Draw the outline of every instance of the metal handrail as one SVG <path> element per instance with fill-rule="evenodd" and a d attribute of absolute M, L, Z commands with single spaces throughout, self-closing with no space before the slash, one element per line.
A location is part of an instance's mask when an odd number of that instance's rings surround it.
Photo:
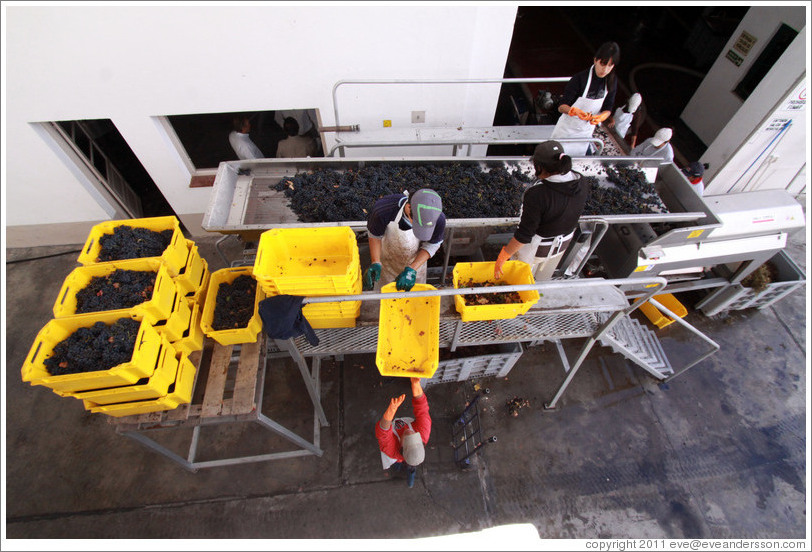
<path fill-rule="evenodd" d="M 384 143 L 380 142 L 363 142 L 347 143 L 341 142 L 337 136 L 336 139 L 337 142 L 330 150 L 327 156 L 334 157 L 335 150 L 342 149 L 343 155 L 343 148 L 360 147 L 385 147 L 450 145 L 455 147 L 465 145 L 469 146 L 474 145 L 499 144 L 538 144 L 541 140 L 521 139 L 516 139 L 504 140 L 500 139 L 464 140 L 459 141 L 449 140 L 433 140 L 407 141 L 388 142 Z M 601 139 L 597 138 L 591 138 L 587 139 L 556 139 L 561 143 L 590 143 L 596 145 L 596 155 L 599 155 L 605 145 Z"/>
<path fill-rule="evenodd" d="M 720 345 L 683 320 L 682 318 L 671 311 L 653 298 L 649 299 L 650 304 L 670 317 L 676 322 L 686 328 L 693 333 L 712 346 L 711 350 L 699 356 L 694 360 L 683 367 L 680 371 L 673 374 L 664 380 L 664 383 L 668 383 L 680 375 L 684 373 L 689 369 L 710 356 L 720 349 Z"/>
<path fill-rule="evenodd" d="M 341 126 L 338 106 L 337 93 L 340 86 L 347 85 L 370 84 L 478 84 L 533 83 L 568 83 L 572 77 L 551 77 L 549 78 L 513 78 L 453 79 L 346 79 L 337 81 L 333 86 L 332 94 L 335 122 L 336 127 Z M 328 153 L 328 157 L 332 157 L 337 149 L 346 147 L 372 147 L 395 146 L 432 145 L 469 145 L 497 143 L 493 141 L 475 141 L 453 142 L 443 140 L 435 141 L 422 141 L 418 143 L 410 142 L 395 142 L 383 144 L 342 144 L 337 134 L 335 138 L 338 143 L 333 146 Z M 581 140 L 577 139 L 562 139 L 561 142 L 595 143 L 598 149 L 598 154 L 603 150 L 604 144 L 602 140 L 598 139 Z M 498 143 L 525 144 L 538 143 L 538 140 L 512 140 L 508 142 L 499 141 Z"/>
<path fill-rule="evenodd" d="M 332 90 L 332 94 L 335 122 L 335 126 L 341 126 L 338 110 L 337 93 L 339 87 L 344 85 L 365 84 L 469 84 L 486 83 L 491 84 L 545 82 L 568 82 L 572 77 L 554 77 L 550 78 L 507 78 L 495 79 L 491 78 L 487 79 L 346 79 L 337 81 L 334 85 Z"/>

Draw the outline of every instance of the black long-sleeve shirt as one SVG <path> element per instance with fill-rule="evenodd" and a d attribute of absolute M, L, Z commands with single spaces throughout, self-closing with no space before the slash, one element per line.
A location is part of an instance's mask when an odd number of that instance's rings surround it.
<path fill-rule="evenodd" d="M 521 243 L 526 244 L 530 242 L 534 234 L 550 238 L 563 234 L 567 234 L 575 228 L 583 211 L 590 192 L 590 186 L 584 182 L 583 176 L 576 172 L 572 172 L 576 179 L 562 182 L 543 180 L 525 191 L 522 204 L 522 212 L 518 228 L 514 234 L 515 239 Z"/>
<path fill-rule="evenodd" d="M 572 77 L 566 86 L 559 105 L 563 104 L 572 106 L 578 97 L 582 96 L 590 73 L 592 71 L 592 77 L 586 97 L 590 99 L 596 99 L 602 96 L 604 88 L 609 80 L 609 76 L 602 78 L 598 77 L 594 72 L 594 64 L 588 69 L 578 73 Z M 607 93 L 602 105 L 601 111 L 611 110 L 612 112 L 617 89 L 617 78 L 613 78 L 611 87 L 607 88 Z"/>

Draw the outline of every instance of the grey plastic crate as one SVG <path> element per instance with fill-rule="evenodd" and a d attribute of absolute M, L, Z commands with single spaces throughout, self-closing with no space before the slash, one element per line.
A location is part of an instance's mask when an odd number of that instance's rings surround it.
<path fill-rule="evenodd" d="M 706 300 L 701 308 L 704 314 L 711 316 L 726 310 L 740 310 L 753 307 L 761 309 L 771 305 L 806 283 L 806 278 L 804 272 L 789 257 L 783 250 L 770 259 L 778 271 L 778 281 L 770 282 L 765 289 L 759 292 L 739 284 L 733 284 L 716 291 Z"/>
<path fill-rule="evenodd" d="M 435 384 L 468 380 L 491 376 L 500 377 L 505 377 L 516 363 L 523 353 L 522 343 L 506 343 L 498 345 L 500 352 L 498 353 L 452 359 L 440 361 L 438 368 L 431 379 L 422 378 L 421 383 L 424 387 Z"/>

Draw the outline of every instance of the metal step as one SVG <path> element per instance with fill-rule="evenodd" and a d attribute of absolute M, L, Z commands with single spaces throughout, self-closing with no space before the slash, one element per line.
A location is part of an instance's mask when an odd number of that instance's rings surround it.
<path fill-rule="evenodd" d="M 629 360 L 637 364 L 659 379 L 664 379 L 669 375 L 674 373 L 670 364 L 655 333 L 642 325 L 636 320 L 627 316 L 620 319 L 617 324 L 598 341 L 603 345 L 610 348 L 614 352 L 620 354 Z"/>

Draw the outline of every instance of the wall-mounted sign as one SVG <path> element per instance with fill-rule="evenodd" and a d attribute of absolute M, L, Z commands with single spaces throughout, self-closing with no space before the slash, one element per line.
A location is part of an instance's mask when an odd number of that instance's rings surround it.
<path fill-rule="evenodd" d="M 756 38 L 745 31 L 743 31 L 740 36 L 734 44 L 733 48 L 741 53 L 741 54 L 746 56 L 750 50 L 757 40 Z"/>
<path fill-rule="evenodd" d="M 743 61 L 743 58 L 737 54 L 732 50 L 729 50 L 726 55 L 725 57 L 729 60 L 733 62 L 737 67 L 740 66 Z"/>

